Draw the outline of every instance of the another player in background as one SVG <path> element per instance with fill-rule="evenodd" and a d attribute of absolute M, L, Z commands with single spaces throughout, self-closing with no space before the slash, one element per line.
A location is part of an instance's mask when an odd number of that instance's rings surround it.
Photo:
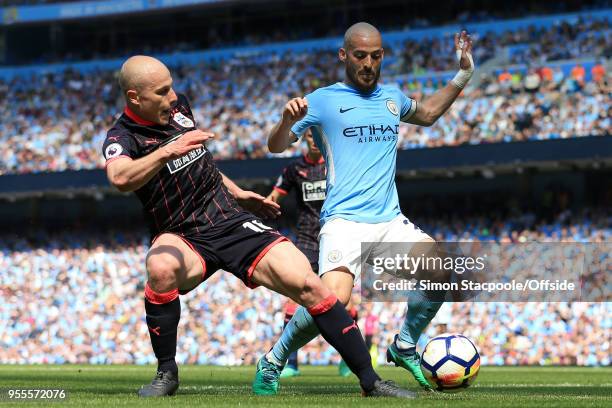
<path fill-rule="evenodd" d="M 146 320 L 154 353 L 158 360 L 157 373 L 151 383 L 142 387 L 138 394 L 142 397 L 158 397 L 174 394 L 179 387 L 178 368 L 175 359 L 180 308 L 179 296 L 193 289 L 219 269 L 229 271 L 251 288 L 261 285 L 290 298 L 307 308 L 326 340 L 338 350 L 358 377 L 365 395 L 414 398 L 413 394 L 379 378 L 373 369 L 360 332 L 343 306 L 312 270 L 307 259 L 294 245 L 247 210 L 255 211 L 264 216 L 275 216 L 280 213 L 278 205 L 253 192 L 244 191 L 219 171 L 204 143 L 215 135 L 197 129 L 187 98 L 174 92 L 171 74 L 165 65 L 152 57 L 134 56 L 124 63 L 119 74 L 120 87 L 126 102 L 125 110 L 108 133 L 103 146 L 107 176 L 112 185 L 123 192 L 133 191 L 141 201 L 151 232 L 152 240 L 146 259 L 147 280 L 144 293 Z"/>
<path fill-rule="evenodd" d="M 309 261 L 314 272 L 318 273 L 319 242 L 318 237 L 320 229 L 319 216 L 325 198 L 326 186 L 326 170 L 323 157 L 313 140 L 311 130 L 306 130 L 304 137 L 307 143 L 308 149 L 303 156 L 289 164 L 283 171 L 272 191 L 267 198 L 274 202 L 279 203 L 286 196 L 294 190 L 297 204 L 298 219 L 297 224 L 297 238 L 296 247 L 305 254 Z M 290 377 L 299 375 L 297 350 L 290 354 L 286 365 L 281 374 L 281 378 Z M 286 325 L 291 319 L 296 310 L 298 305 L 289 299 L 286 303 L 284 309 L 285 313 L 284 320 Z M 339 368 L 340 374 L 347 377 L 351 372 L 347 365 L 342 361 Z M 358 317 L 356 308 L 351 304 L 346 308 L 355 321 Z"/>
<path fill-rule="evenodd" d="M 295 191 L 298 215 L 297 224 L 297 237 L 296 246 L 306 255 L 314 271 L 318 272 L 319 248 L 318 236 L 320 229 L 320 214 L 326 194 L 326 171 L 324 159 L 320 151 L 315 144 L 310 130 L 305 130 L 304 137 L 308 146 L 307 152 L 298 159 L 290 163 L 283 171 L 268 197 L 273 202 L 278 203 L 292 191 Z"/>
<path fill-rule="evenodd" d="M 424 254 L 428 256 L 441 256 L 441 250 L 428 235 L 415 226 L 401 213 L 395 182 L 398 132 L 400 121 L 429 127 L 450 107 L 472 76 L 474 67 L 471 55 L 472 43 L 470 36 L 464 31 L 455 36 L 455 52 L 458 58 L 460 70 L 447 85 L 420 103 L 407 97 L 397 87 L 378 84 L 384 54 L 381 35 L 375 27 L 367 23 L 356 23 L 345 32 L 343 48 L 339 49 L 339 58 L 345 65 L 345 81 L 316 90 L 304 98 L 294 98 L 285 105 L 281 119 L 269 134 L 268 149 L 274 153 L 282 152 L 298 139 L 307 129 L 311 129 L 316 143 L 324 155 L 327 168 L 327 196 L 321 214 L 319 271 L 324 282 L 345 304 L 349 301 L 355 278 L 361 274 L 361 242 L 368 243 L 364 255 L 368 258 L 379 251 L 386 251 L 384 243 L 404 243 L 403 254 Z M 442 298 L 433 301 L 428 294 L 416 292 L 408 301 L 408 308 L 402 328 L 387 351 L 387 360 L 408 370 L 424 389 L 431 389 L 420 368 L 420 358 L 416 350 L 417 339 L 440 307 Z M 292 351 L 301 347 L 317 335 L 317 329 L 303 307 L 298 309 L 272 350 L 263 357 L 280 371 Z M 441 270 L 421 270 L 422 276 L 441 280 L 446 278 Z M 273 389 L 278 378 L 266 377 L 267 383 L 262 385 Z M 263 381 L 257 374 L 255 382 Z"/>

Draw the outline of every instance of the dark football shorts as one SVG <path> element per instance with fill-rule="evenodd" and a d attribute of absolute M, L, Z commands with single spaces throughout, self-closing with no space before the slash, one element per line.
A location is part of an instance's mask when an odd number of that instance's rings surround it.
<path fill-rule="evenodd" d="M 319 256 L 318 251 L 310 249 L 302 248 L 298 243 L 297 247 L 300 251 L 304 253 L 310 263 L 311 266 L 313 270 L 316 274 L 318 274 L 319 266 L 318 260 Z"/>
<path fill-rule="evenodd" d="M 217 270 L 221 269 L 231 273 L 251 289 L 259 286 L 251 281 L 251 277 L 258 263 L 273 246 L 288 239 L 253 215 L 246 212 L 242 212 L 227 220 L 223 225 L 216 224 L 214 232 L 209 230 L 204 234 L 178 234 L 171 232 L 166 232 L 177 236 L 187 243 L 202 260 L 204 271 L 201 283 L 212 276 Z M 194 289 L 195 287 L 188 290 L 180 290 L 180 294 L 184 294 Z"/>

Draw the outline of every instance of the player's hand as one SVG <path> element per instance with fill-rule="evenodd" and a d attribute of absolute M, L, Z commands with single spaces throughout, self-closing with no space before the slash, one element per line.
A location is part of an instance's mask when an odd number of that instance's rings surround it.
<path fill-rule="evenodd" d="M 235 194 L 235 198 L 242 207 L 252 213 L 262 218 L 277 218 L 281 213 L 279 204 L 254 192 L 242 190 Z"/>
<path fill-rule="evenodd" d="M 454 38 L 454 42 L 456 54 L 459 61 L 460 69 L 470 71 L 474 69 L 474 65 L 471 53 L 472 47 L 472 40 L 470 35 L 464 30 L 459 33 L 455 34 Z"/>
<path fill-rule="evenodd" d="M 174 141 L 163 147 L 163 151 L 170 160 L 184 155 L 193 150 L 203 147 L 204 142 L 215 137 L 213 133 L 196 129 L 185 133 L 180 137 Z"/>
<path fill-rule="evenodd" d="M 297 97 L 299 98 L 294 98 L 288 101 L 283 110 L 282 117 L 283 121 L 287 121 L 291 123 L 295 123 L 302 119 L 306 116 L 308 110 L 308 106 L 306 98 Z"/>

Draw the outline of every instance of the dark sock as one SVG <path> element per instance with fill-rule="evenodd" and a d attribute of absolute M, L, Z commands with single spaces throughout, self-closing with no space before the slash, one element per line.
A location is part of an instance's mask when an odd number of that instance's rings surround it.
<path fill-rule="evenodd" d="M 298 357 L 297 350 L 296 350 L 289 355 L 287 362 L 287 366 L 288 366 L 296 370 L 298 369 Z M 287 325 L 293 316 L 293 314 L 288 314 L 286 313 L 284 317 L 284 327 Z"/>
<path fill-rule="evenodd" d="M 371 391 L 374 387 L 374 382 L 380 379 L 372 367 L 371 358 L 367 349 L 360 331 L 355 322 L 349 315 L 342 303 L 338 301 L 336 297 L 332 295 L 319 304 L 308 309 L 325 340 L 337 350 L 353 373 L 359 378 L 361 387 L 366 391 Z"/>
<path fill-rule="evenodd" d="M 177 341 L 177 329 L 180 317 L 180 302 L 178 296 L 178 291 L 176 291 L 176 296 L 172 295 L 166 297 L 161 301 L 174 297 L 174 298 L 166 303 L 159 303 L 160 298 L 167 294 L 157 295 L 147 286 L 147 290 L 145 290 L 145 302 L 146 320 L 151 340 L 153 350 L 158 360 L 158 371 L 171 371 L 176 374 L 179 370 L 175 360 Z"/>

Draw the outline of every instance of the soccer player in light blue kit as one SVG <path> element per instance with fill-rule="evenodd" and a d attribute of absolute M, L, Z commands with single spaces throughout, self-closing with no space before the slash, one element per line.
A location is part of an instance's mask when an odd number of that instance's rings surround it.
<path fill-rule="evenodd" d="M 330 86 L 318 89 L 303 98 L 294 98 L 285 105 L 281 119 L 269 135 L 268 146 L 271 152 L 280 153 L 311 127 L 317 145 L 325 156 L 327 167 L 327 196 L 321 212 L 319 268 L 323 281 L 345 305 L 349 301 L 355 278 L 361 274 L 361 243 L 374 243 L 363 249 L 370 255 L 380 250 L 378 243 L 406 242 L 405 252 L 409 254 L 419 245 L 433 245 L 433 239 L 413 225 L 400 211 L 395 181 L 397 139 L 400 121 L 423 126 L 431 126 L 454 102 L 473 74 L 474 66 L 471 55 L 472 41 L 465 31 L 455 35 L 455 51 L 461 68 L 452 81 L 420 104 L 406 96 L 395 86 L 378 84 L 384 53 L 381 36 L 377 29 L 368 23 L 356 23 L 345 32 L 343 48 L 339 49 L 339 58 L 345 65 L 345 80 Z M 442 303 L 417 292 L 409 297 L 407 314 L 400 331 L 387 351 L 387 360 L 409 371 L 424 389 L 431 389 L 420 369 L 420 358 L 416 346 L 420 334 L 435 315 Z M 289 354 L 306 344 L 318 334 L 317 327 L 305 309 L 299 308 L 270 352 L 259 360 L 253 389 L 256 394 L 277 394 L 278 379 Z"/>

